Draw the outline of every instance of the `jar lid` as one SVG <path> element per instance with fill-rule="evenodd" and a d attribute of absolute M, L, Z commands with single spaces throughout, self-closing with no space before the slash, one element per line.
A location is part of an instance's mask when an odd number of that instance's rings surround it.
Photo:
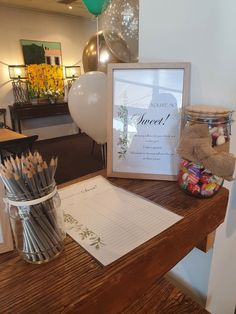
<path fill-rule="evenodd" d="M 184 108 L 184 111 L 187 113 L 213 115 L 228 115 L 228 114 L 233 112 L 234 111 L 228 108 L 216 106 L 204 105 L 192 105 Z"/>

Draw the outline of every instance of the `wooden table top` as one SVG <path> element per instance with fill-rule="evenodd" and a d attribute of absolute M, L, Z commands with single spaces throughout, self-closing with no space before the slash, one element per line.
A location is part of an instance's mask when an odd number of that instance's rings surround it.
<path fill-rule="evenodd" d="M 103 267 L 72 239 L 67 235 L 64 252 L 56 259 L 48 263 L 40 265 L 28 264 L 20 258 L 16 252 L 5 253 L 0 256 L 0 312 L 7 313 L 102 313 L 117 313 L 129 308 L 132 303 L 131 309 L 137 308 L 135 301 L 145 294 L 151 286 L 187 254 L 208 234 L 217 228 L 224 221 L 228 199 L 228 190 L 222 188 L 214 197 L 207 199 L 199 199 L 184 194 L 178 187 L 176 182 L 110 178 L 109 180 L 118 186 L 142 196 L 161 205 L 174 212 L 183 216 L 184 218 L 171 227 L 124 256 L 110 265 Z M 171 313 L 166 311 L 157 313 Z"/>
<path fill-rule="evenodd" d="M 0 128 L 0 142 L 9 141 L 7 140 L 12 140 L 20 138 L 22 138 L 26 137 L 25 135 L 21 134 L 5 128 Z"/>

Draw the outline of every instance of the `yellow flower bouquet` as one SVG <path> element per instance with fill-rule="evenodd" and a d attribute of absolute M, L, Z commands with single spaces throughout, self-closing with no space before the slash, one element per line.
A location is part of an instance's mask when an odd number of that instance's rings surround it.
<path fill-rule="evenodd" d="M 57 65 L 39 64 L 32 64 L 27 66 L 28 74 L 29 77 L 28 82 L 28 89 L 30 98 L 38 98 L 48 96 L 54 96 L 54 98 L 58 98 L 59 95 L 63 95 L 64 90 L 63 71 L 62 66 Z"/>

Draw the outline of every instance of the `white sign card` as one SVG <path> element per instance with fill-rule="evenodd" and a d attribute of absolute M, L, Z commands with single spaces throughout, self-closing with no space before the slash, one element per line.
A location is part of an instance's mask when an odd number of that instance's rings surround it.
<path fill-rule="evenodd" d="M 179 158 L 175 151 L 178 144 L 180 132 L 182 107 L 188 103 L 189 71 L 190 66 L 189 63 L 177 63 L 137 64 L 133 64 L 110 64 L 108 67 L 108 81 L 109 103 L 108 126 L 108 176 L 151 179 L 175 180 L 178 172 L 178 162 Z"/>
<path fill-rule="evenodd" d="M 60 197 L 61 197 L 65 220 L 66 232 L 86 250 L 103 265 L 107 265 L 111 263 L 158 234 L 162 232 L 169 227 L 179 221 L 182 217 L 171 212 L 156 204 L 113 185 L 107 180 L 100 176 L 74 184 L 59 190 Z"/>

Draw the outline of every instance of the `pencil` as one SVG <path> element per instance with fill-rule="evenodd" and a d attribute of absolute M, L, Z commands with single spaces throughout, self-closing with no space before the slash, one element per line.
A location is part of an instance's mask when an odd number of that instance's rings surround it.
<path fill-rule="evenodd" d="M 40 203 L 40 198 L 51 193 L 55 187 L 55 183 L 54 178 L 58 161 L 57 157 L 52 157 L 49 166 L 43 159 L 41 154 L 36 151 L 33 155 L 30 151 L 27 155 L 22 154 L 21 157 L 16 156 L 15 160 L 12 156 L 4 161 L 0 166 L 0 176 L 8 192 L 7 196 L 11 199 L 19 202 L 18 209 L 18 213 L 22 227 L 22 233 L 19 241 L 22 243 L 19 248 L 25 259 L 31 262 L 43 262 L 48 260 L 59 253 L 63 247 L 63 232 L 58 228 L 56 211 L 52 197 Z M 24 201 L 39 200 L 33 205 L 27 205 Z"/>

